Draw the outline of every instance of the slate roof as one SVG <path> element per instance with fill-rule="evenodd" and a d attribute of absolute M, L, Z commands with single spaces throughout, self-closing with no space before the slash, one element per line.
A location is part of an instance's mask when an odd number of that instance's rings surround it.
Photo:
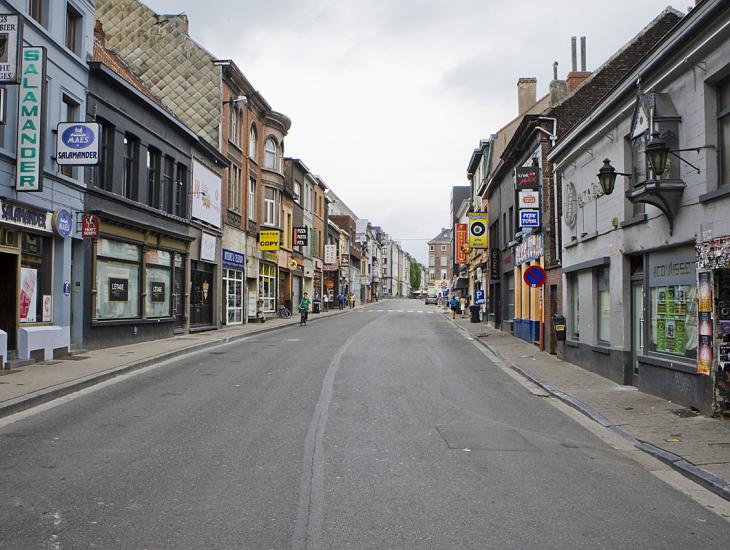
<path fill-rule="evenodd" d="M 445 243 L 449 243 L 451 239 L 451 233 L 450 229 L 446 228 L 442 228 L 439 234 L 427 243 L 430 244 Z"/>

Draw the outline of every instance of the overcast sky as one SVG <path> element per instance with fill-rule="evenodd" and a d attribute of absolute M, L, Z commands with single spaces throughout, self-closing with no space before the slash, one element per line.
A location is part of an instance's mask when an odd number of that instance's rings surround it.
<path fill-rule="evenodd" d="M 637 0 L 586 1 L 582 0 L 385 0 L 143 0 L 158 13 L 186 13 L 190 20 L 190 35 L 218 58 L 232 58 L 275 110 L 285 113 L 294 121 L 285 143 L 285 155 L 299 157 L 317 174 L 360 216 L 382 227 L 422 262 L 426 259 L 425 243 L 449 223 L 450 186 L 466 183 L 466 165 L 479 140 L 493 133 L 517 115 L 516 82 L 519 77 L 538 77 L 538 96 L 546 94 L 554 60 L 559 62 L 560 79 L 570 68 L 570 36 L 587 36 L 587 70 L 594 70 L 669 5 L 684 12 L 693 1 Z"/>

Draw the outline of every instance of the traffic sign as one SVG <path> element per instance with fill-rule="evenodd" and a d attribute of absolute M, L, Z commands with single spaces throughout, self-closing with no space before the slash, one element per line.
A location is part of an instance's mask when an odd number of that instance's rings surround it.
<path fill-rule="evenodd" d="M 483 289 L 479 289 L 475 291 L 475 304 L 480 305 L 484 304 L 486 301 L 485 296 L 485 292 Z"/>
<path fill-rule="evenodd" d="M 535 265 L 536 266 L 531 266 L 526 269 L 523 276 L 523 279 L 526 284 L 533 288 L 541 287 L 545 283 L 546 277 L 546 272 L 542 267 Z"/>

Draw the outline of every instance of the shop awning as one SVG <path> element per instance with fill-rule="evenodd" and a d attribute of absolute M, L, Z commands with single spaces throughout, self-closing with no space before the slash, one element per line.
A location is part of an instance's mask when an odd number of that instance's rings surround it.
<path fill-rule="evenodd" d="M 456 280 L 456 281 L 453 287 L 453 290 L 468 290 L 469 286 L 469 282 L 468 278 L 460 277 Z"/>

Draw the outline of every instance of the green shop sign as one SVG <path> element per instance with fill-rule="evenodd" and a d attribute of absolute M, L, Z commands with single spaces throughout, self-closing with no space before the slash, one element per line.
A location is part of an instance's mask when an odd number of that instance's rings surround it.
<path fill-rule="evenodd" d="M 22 47 L 22 58 L 21 81 L 19 88 L 19 100 L 17 146 L 16 191 L 42 191 L 43 130 L 43 125 L 45 106 L 45 89 L 46 61 L 45 47 Z"/>

